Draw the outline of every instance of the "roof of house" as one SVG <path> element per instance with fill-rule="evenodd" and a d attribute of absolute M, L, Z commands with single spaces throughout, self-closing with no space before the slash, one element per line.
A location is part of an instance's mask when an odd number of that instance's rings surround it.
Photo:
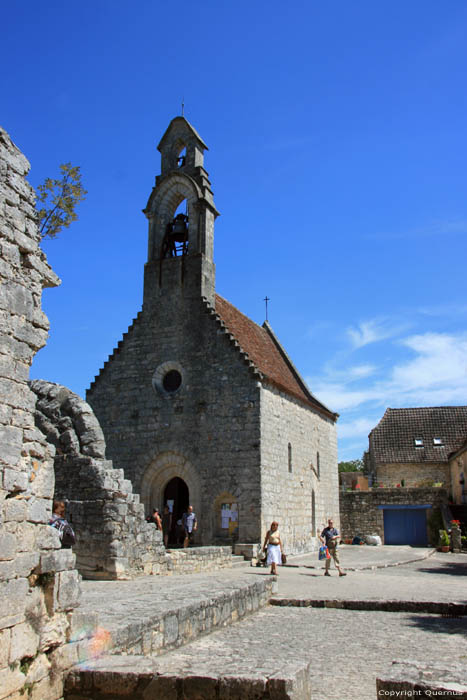
<path fill-rule="evenodd" d="M 290 360 L 267 322 L 261 327 L 242 313 L 228 301 L 216 294 L 216 311 L 226 326 L 238 342 L 242 350 L 248 354 L 249 358 L 263 375 L 266 381 L 274 385 L 281 390 L 318 410 L 334 420 L 338 418 L 338 414 L 332 412 L 313 395 L 304 382 Z"/>
<path fill-rule="evenodd" d="M 369 436 L 371 456 L 375 463 L 409 463 L 432 462 L 447 462 L 451 454 L 460 448 L 467 438 L 467 406 L 445 406 L 438 407 L 403 408 L 399 409 L 388 408 L 377 426 L 371 431 Z"/>

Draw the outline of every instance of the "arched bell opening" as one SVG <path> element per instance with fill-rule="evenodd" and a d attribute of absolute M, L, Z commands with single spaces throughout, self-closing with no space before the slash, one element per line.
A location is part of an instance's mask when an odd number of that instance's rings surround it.
<path fill-rule="evenodd" d="M 164 508 L 167 504 L 171 513 L 171 526 L 169 534 L 168 545 L 173 547 L 183 545 L 184 533 L 183 529 L 180 525 L 180 520 L 190 504 L 189 499 L 189 490 L 185 481 L 179 477 L 173 477 L 166 485 L 164 489 L 163 504 Z"/>
<path fill-rule="evenodd" d="M 183 256 L 188 254 L 189 236 L 189 224 L 188 203 L 186 197 L 179 202 L 172 219 L 167 223 L 161 249 L 161 259 L 174 257 Z"/>
<path fill-rule="evenodd" d="M 177 157 L 177 162 L 178 168 L 182 168 L 186 165 L 186 161 L 187 151 L 186 147 L 183 147 L 179 153 Z"/>

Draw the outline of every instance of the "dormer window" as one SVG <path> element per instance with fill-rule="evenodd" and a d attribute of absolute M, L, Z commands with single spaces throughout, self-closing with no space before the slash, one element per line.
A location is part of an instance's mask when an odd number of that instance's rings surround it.
<path fill-rule="evenodd" d="M 422 448 L 424 447 L 424 443 L 423 438 L 415 438 L 414 440 L 414 444 L 416 448 Z"/>
<path fill-rule="evenodd" d="M 444 444 L 443 439 L 438 437 L 434 437 L 433 440 L 433 445 L 436 446 L 444 446 Z"/>

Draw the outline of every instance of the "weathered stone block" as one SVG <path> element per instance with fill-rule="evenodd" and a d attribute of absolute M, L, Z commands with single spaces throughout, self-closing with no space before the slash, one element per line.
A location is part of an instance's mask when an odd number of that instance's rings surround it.
<path fill-rule="evenodd" d="M 10 651 L 11 633 L 11 629 L 7 629 L 3 630 L 0 630 L 0 669 L 2 669 L 9 664 Z"/>
<path fill-rule="evenodd" d="M 27 473 L 21 471 L 10 469 L 5 469 L 4 473 L 3 484 L 4 488 L 9 491 L 13 492 L 14 491 L 21 492 L 27 490 L 29 481 Z"/>
<path fill-rule="evenodd" d="M 33 498 L 29 503 L 27 518 L 30 522 L 37 523 L 46 523 L 50 519 L 51 515 L 51 505 L 50 500 L 42 498 Z"/>
<path fill-rule="evenodd" d="M 14 562 L 15 566 L 15 577 L 21 577 L 26 578 L 35 570 L 39 563 L 40 557 L 40 552 L 26 552 L 24 553 L 18 553 L 18 554 Z"/>
<path fill-rule="evenodd" d="M 38 565 L 36 573 L 41 574 L 52 572 L 62 572 L 73 568 L 75 563 L 75 556 L 71 549 L 61 549 L 59 550 L 46 552 L 40 556 L 40 564 Z"/>
<path fill-rule="evenodd" d="M 0 532 L 0 561 L 12 560 L 15 556 L 16 552 L 17 540 L 15 535 L 9 533 L 2 531 L 4 532 Z"/>
<path fill-rule="evenodd" d="M 9 659 L 9 663 L 12 663 L 19 659 L 26 657 L 35 657 L 39 646 L 39 635 L 37 631 L 33 629 L 29 623 L 22 623 L 13 627 L 11 631 L 11 642 Z"/>
<path fill-rule="evenodd" d="M 59 610 L 69 610 L 78 606 L 81 593 L 79 572 L 75 570 L 65 571 L 58 574 L 58 581 L 57 604 Z"/>
<path fill-rule="evenodd" d="M 19 668 L 19 664 L 17 664 L 12 668 L 8 667 L 0 671 L 0 699 L 5 698 L 22 688 L 25 682 L 26 678 Z"/>
<path fill-rule="evenodd" d="M 62 612 L 49 617 L 41 618 L 40 633 L 40 640 L 39 647 L 40 651 L 46 651 L 64 644 L 66 640 L 68 623 L 66 617 Z"/>

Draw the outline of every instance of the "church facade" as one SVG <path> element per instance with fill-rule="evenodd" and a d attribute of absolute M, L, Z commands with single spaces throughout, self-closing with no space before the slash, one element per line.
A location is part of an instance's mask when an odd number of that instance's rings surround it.
<path fill-rule="evenodd" d="M 204 163 L 205 142 L 182 116 L 174 118 L 157 146 L 161 154 L 161 170 L 145 210 L 149 222 L 148 257 L 144 272 L 143 307 L 88 390 L 87 397 L 107 438 L 107 456 L 130 479 L 148 510 L 168 504 L 173 514 L 170 543 L 177 542 L 176 522 L 190 503 L 198 518 L 197 544 L 213 544 L 229 542 L 259 543 L 272 520 L 277 520 L 288 553 L 308 551 L 328 516 L 339 517 L 336 421 L 338 416 L 323 405 L 309 390 L 266 321 L 261 328 L 215 292 L 215 269 L 213 257 L 214 223 L 218 214 Z M 176 213 L 184 202 L 186 214 Z"/>

